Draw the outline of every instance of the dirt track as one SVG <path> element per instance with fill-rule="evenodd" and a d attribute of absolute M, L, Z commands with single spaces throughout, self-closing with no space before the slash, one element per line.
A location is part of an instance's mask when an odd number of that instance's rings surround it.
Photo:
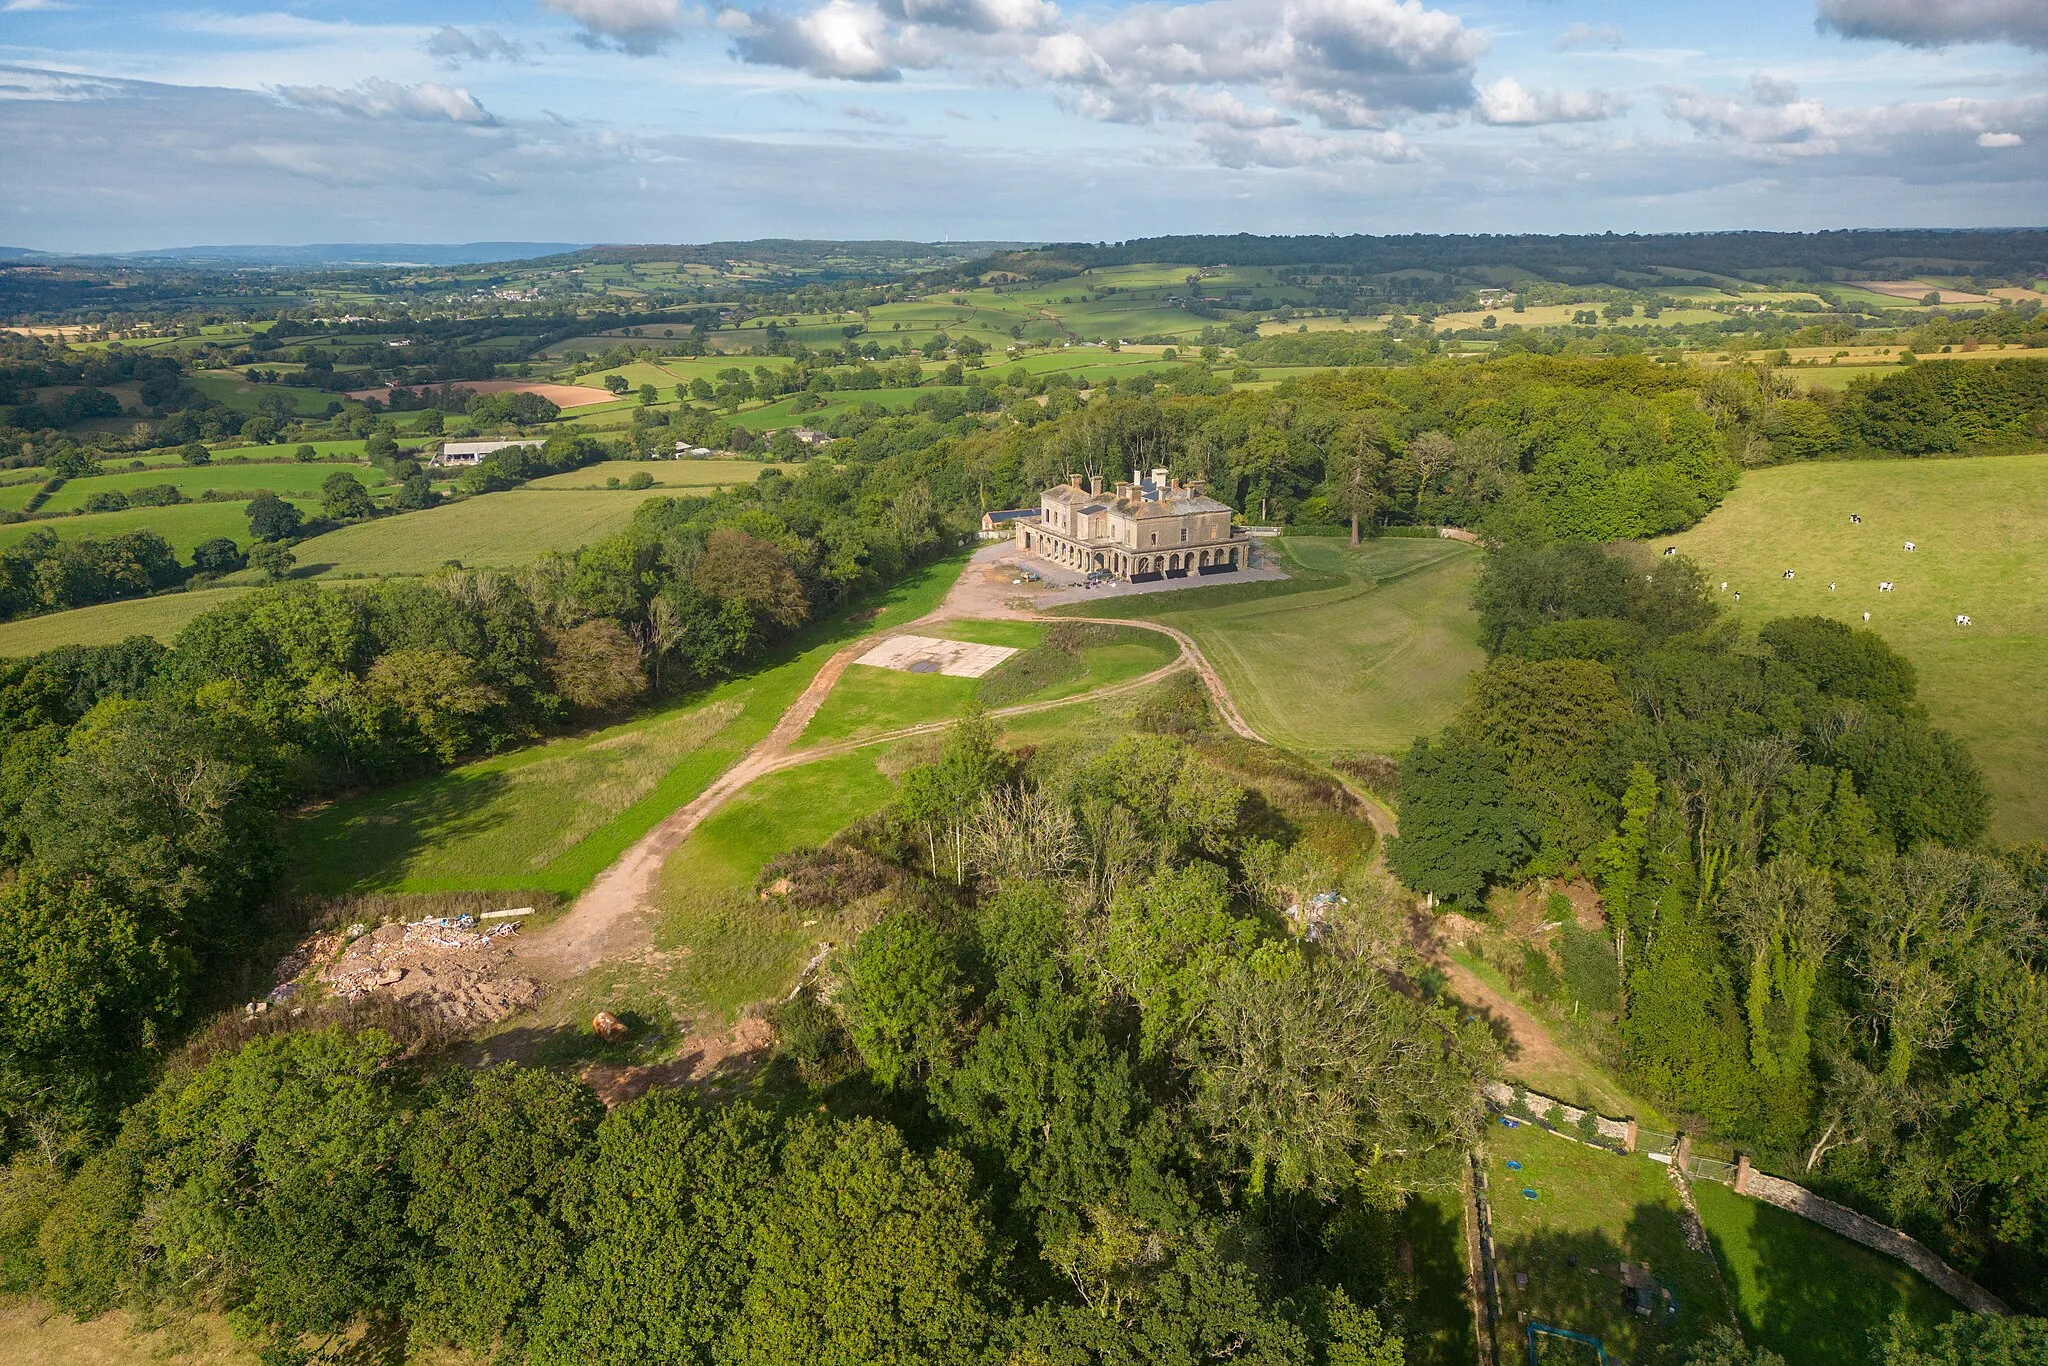
<path fill-rule="evenodd" d="M 668 857 L 698 826 L 753 782 L 772 773 L 865 748 L 944 730 L 951 722 L 931 722 L 857 740 L 792 750 L 847 666 L 887 637 L 949 620 L 987 618 L 1069 620 L 1077 618 L 1046 618 L 1018 605 L 977 556 L 938 609 L 903 626 L 857 640 L 832 655 L 771 731 L 701 794 L 662 821 L 595 879 L 563 917 L 520 940 L 514 952 L 523 970 L 548 981 L 573 977 L 598 963 L 646 949 L 653 941 L 647 916 L 661 868 Z M 1191 664 L 1208 689 L 1219 714 L 1237 734 L 1256 741 L 1260 738 L 1244 723 L 1199 647 L 1181 631 L 1151 623 L 1104 620 L 1104 624 L 1136 626 L 1165 633 L 1179 644 L 1183 655 L 1171 664 L 1135 679 L 1077 696 L 998 709 L 990 714 L 997 717 L 1021 715 L 1140 690 Z"/>

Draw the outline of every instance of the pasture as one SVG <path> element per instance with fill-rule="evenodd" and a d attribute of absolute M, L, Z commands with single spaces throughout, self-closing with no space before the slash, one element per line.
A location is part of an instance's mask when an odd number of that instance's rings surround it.
<path fill-rule="evenodd" d="M 16 544 L 38 530 L 48 530 L 65 540 L 87 537 L 103 538 L 142 529 L 160 534 L 180 557 L 188 559 L 194 547 L 207 540 L 222 536 L 246 547 L 251 538 L 245 510 L 246 500 L 240 498 L 230 501 L 192 503 L 163 507 L 142 507 L 113 512 L 53 517 L 0 525 L 0 550 Z M 318 513 L 318 499 L 289 498 L 308 517 Z M 302 550 L 300 560 L 308 558 Z"/>
<path fill-rule="evenodd" d="M 507 568 L 525 564 L 550 551 L 570 551 L 624 528 L 650 491 L 538 491 L 522 488 L 467 498 L 427 509 L 352 525 L 302 542 L 295 548 L 302 576 L 376 576 L 429 574 L 455 562 L 465 567 Z"/>
<path fill-rule="evenodd" d="M 374 495 L 388 493 L 394 487 L 381 471 L 362 463 L 291 463 L 162 467 L 146 471 L 110 473 L 68 481 L 43 507 L 50 512 L 66 512 L 84 507 L 93 494 L 114 490 L 126 495 L 143 486 L 172 485 L 193 501 L 204 498 L 208 492 L 229 493 L 245 501 L 264 489 L 294 500 L 320 501 L 322 481 L 338 471 L 352 474 Z"/>
<path fill-rule="evenodd" d="M 1719 601 L 1752 629 L 1777 616 L 1818 614 L 1863 626 L 1862 618 L 1919 668 L 1920 695 L 1932 718 L 1971 746 L 1993 796 L 1992 834 L 2005 842 L 2048 836 L 2048 680 L 2048 453 L 2006 457 L 1824 463 L 1750 471 L 1720 508 L 1689 532 L 1654 543 L 1675 546 L 1702 566 Z M 1894 591 L 1879 592 L 1880 580 L 1894 582 Z"/>
<path fill-rule="evenodd" d="M 738 460 L 681 459 L 652 461 L 604 461 L 578 469 L 529 481 L 526 490 L 605 490 L 608 478 L 623 482 L 636 474 L 645 473 L 654 480 L 654 488 L 668 491 L 701 493 L 753 482 L 769 467 L 788 472 L 796 468 L 790 465 Z"/>
<path fill-rule="evenodd" d="M 1466 677 L 1483 663 L 1470 597 L 1481 559 L 1474 547 L 1450 540 L 1385 538 L 1351 549 L 1342 538 L 1290 537 L 1281 543 L 1296 579 L 1293 583 L 1247 583 L 1105 599 L 1086 605 L 1086 614 L 1158 621 L 1189 632 L 1216 668 L 1248 723 L 1271 743 L 1326 757 L 1352 751 L 1400 753 L 1414 737 L 1445 725 L 1462 699 Z"/>
<path fill-rule="evenodd" d="M 0 658 L 16 658 L 70 645 L 96 646 L 116 643 L 136 635 L 149 635 L 168 643 L 189 620 L 251 589 L 239 585 L 191 590 L 80 608 L 0 624 Z"/>

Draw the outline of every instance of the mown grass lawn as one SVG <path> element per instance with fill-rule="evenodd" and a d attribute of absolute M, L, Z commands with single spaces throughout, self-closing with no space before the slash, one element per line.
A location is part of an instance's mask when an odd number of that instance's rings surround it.
<path fill-rule="evenodd" d="M 795 466 L 752 461 L 687 459 L 647 461 L 605 461 L 567 472 L 530 481 L 525 487 L 530 490 L 605 490 L 608 477 L 623 482 L 636 474 L 645 474 L 654 480 L 654 488 L 668 491 L 687 490 L 700 495 L 717 488 L 752 483 L 770 467 L 790 472 Z"/>
<path fill-rule="evenodd" d="M 1502 1304 L 1503 1359 L 1527 1318 L 1601 1337 L 1610 1356 L 1618 1361 L 1675 1363 L 1683 1359 L 1684 1348 L 1730 1317 L 1711 1257 L 1686 1248 L 1679 1201 L 1666 1168 L 1641 1156 L 1625 1157 L 1587 1147 L 1523 1121 L 1511 1128 L 1490 1118 L 1483 1147 Z M 1659 1284 L 1672 1290 L 1674 1301 L 1658 1297 L 1648 1317 L 1624 1308 L 1619 1266 L 1624 1262 L 1647 1264 Z"/>
<path fill-rule="evenodd" d="M 1241 582 L 1167 593 L 1110 598 L 1086 605 L 1087 614 L 1157 621 L 1187 630 L 1215 666 L 1249 724 L 1273 744 L 1324 756 L 1353 751 L 1399 753 L 1415 737 L 1445 725 L 1462 699 L 1467 677 L 1483 662 L 1470 597 L 1481 559 L 1472 547 L 1452 540 L 1384 538 L 1351 549 L 1343 538 L 1288 537 L 1282 545 L 1300 579 L 1293 583 Z"/>
<path fill-rule="evenodd" d="M 664 866 L 657 894 L 656 950 L 680 957 L 668 985 L 680 1005 L 728 1021 L 745 1005 L 785 994 L 804 964 L 826 941 L 843 948 L 859 929 L 842 917 L 849 908 L 803 912 L 758 897 L 754 883 L 768 860 L 795 847 L 819 845 L 852 822 L 881 808 L 894 798 L 895 785 L 881 770 L 882 752 L 862 751 L 771 774 L 751 785 L 702 824 Z"/>
<path fill-rule="evenodd" d="M 800 745 L 864 738 L 904 727 L 955 718 L 965 713 L 979 697 L 981 680 L 889 669 L 857 663 L 850 664 L 800 739 Z M 1126 638 L 1080 650 L 1078 671 L 1001 704 L 1011 705 L 1073 696 L 1135 678 L 1170 663 L 1178 654 L 1178 644 L 1162 634 L 1132 630 Z M 1041 645 L 1045 627 L 1031 622 L 955 621 L 933 629 L 932 635 L 1028 651 Z"/>
<path fill-rule="evenodd" d="M 1750 1342 L 1768 1347 L 1795 1361 L 1822 1366 L 1863 1366 L 1874 1359 L 1874 1344 L 1883 1340 L 1891 1314 L 1899 1310 L 1924 1327 L 1944 1321 L 1960 1307 L 1908 1268 L 1795 1215 L 1751 1199 L 1713 1182 L 1700 1182 L 1695 1187 L 1697 1203 Z"/>
<path fill-rule="evenodd" d="M 298 823 L 288 863 L 298 871 L 300 892 L 320 897 L 372 892 L 541 889 L 572 896 L 668 814 L 692 799 L 769 731 L 832 653 L 858 634 L 894 627 L 931 611 L 958 577 L 964 555 L 925 567 L 866 606 L 879 609 L 871 619 L 856 624 L 843 616 L 810 629 L 754 672 L 595 733 L 567 737 L 464 765 L 428 779 L 334 803 Z"/>
<path fill-rule="evenodd" d="M 2005 842 L 2048 836 L 2048 614 L 2048 454 L 1963 459 L 1835 462 L 1750 471 L 1720 509 L 1691 531 L 1655 543 L 1676 546 L 1702 566 L 1718 599 L 1752 629 L 1778 616 L 1817 614 L 1871 627 L 1918 666 L 1921 698 L 1935 723 L 1955 732 L 1974 752 L 1994 799 L 1992 834 Z M 1895 591 L 1879 592 L 1880 579 L 1896 583 Z M 1972 626 L 1957 625 L 1956 615 L 1969 614 Z"/>

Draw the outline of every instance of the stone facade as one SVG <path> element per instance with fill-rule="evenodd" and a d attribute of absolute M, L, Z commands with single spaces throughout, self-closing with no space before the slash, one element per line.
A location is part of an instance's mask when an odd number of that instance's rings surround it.
<path fill-rule="evenodd" d="M 1230 507 L 1203 495 L 1199 481 L 1184 484 L 1171 482 L 1166 469 L 1154 469 L 1147 478 L 1141 470 L 1106 495 L 1099 475 L 1084 488 L 1076 477 L 1044 491 L 1038 515 L 1013 521 L 1016 546 L 1025 553 L 1080 572 L 1094 572 L 1138 582 L 1200 574 L 1229 573 L 1248 566 L 1249 543 L 1241 529 L 1233 527 Z"/>

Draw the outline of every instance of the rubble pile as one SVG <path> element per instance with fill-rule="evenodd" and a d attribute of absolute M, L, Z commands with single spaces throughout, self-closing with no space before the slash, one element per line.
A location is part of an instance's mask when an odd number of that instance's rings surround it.
<path fill-rule="evenodd" d="M 542 990 L 533 978 L 504 972 L 512 954 L 507 939 L 519 930 L 515 922 L 480 929 L 474 916 L 386 924 L 346 940 L 336 935 L 317 936 L 278 964 L 279 976 L 297 978 L 310 964 L 321 963 L 315 978 L 344 1000 L 357 1001 L 376 993 L 432 1013 L 460 1029 L 486 1025 L 537 1002 Z M 292 980 L 282 980 L 274 998 L 292 986 Z"/>

